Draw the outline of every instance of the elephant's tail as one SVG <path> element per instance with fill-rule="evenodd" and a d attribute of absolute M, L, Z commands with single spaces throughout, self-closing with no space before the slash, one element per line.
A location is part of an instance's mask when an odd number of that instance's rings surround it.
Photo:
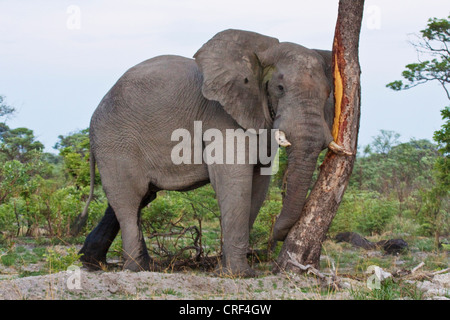
<path fill-rule="evenodd" d="M 79 234 L 81 230 L 85 225 L 88 217 L 88 210 L 90 203 L 93 199 L 94 195 L 95 179 L 95 167 L 96 163 L 94 155 L 91 149 L 90 154 L 90 190 L 88 199 L 84 208 L 82 212 L 75 220 L 71 228 L 72 237 L 73 236 L 75 236 Z"/>

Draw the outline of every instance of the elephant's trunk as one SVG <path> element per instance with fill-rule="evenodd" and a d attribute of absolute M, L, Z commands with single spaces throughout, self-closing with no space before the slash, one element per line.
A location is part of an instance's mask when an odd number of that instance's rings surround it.
<path fill-rule="evenodd" d="M 325 132 L 325 144 L 321 146 L 320 142 L 314 143 L 314 133 L 310 131 L 310 134 L 296 139 L 297 143 L 289 144 L 288 153 L 288 167 L 287 186 L 282 210 L 275 224 L 273 234 L 273 240 L 283 241 L 291 228 L 299 219 L 307 197 L 308 191 L 311 185 L 312 176 L 315 170 L 318 156 L 322 149 L 326 146 L 334 152 L 340 155 L 351 155 L 353 154 L 337 144 L 333 141 L 329 132 Z M 326 127 L 325 131 L 329 131 Z"/>
<path fill-rule="evenodd" d="M 333 140 L 330 130 L 324 119 L 323 115 L 318 106 L 323 106 L 322 101 L 301 101 L 302 109 L 303 113 L 296 115 L 290 115 L 280 116 L 278 120 L 275 124 L 282 134 L 283 139 L 289 142 L 289 146 L 286 149 L 288 156 L 288 171 L 286 189 L 282 210 L 276 221 L 273 232 L 273 240 L 279 241 L 283 241 L 291 228 L 298 220 L 302 212 L 311 183 L 312 177 L 315 170 L 318 156 L 323 149 L 327 148 Z"/>
<path fill-rule="evenodd" d="M 289 173 L 287 177 L 287 187 L 283 203 L 283 208 L 275 224 L 273 232 L 273 240 L 283 241 L 291 228 L 295 224 L 299 218 L 303 207 L 306 201 L 306 197 L 311 184 L 312 176 L 316 166 L 317 157 L 321 150 L 321 148 L 317 148 L 314 150 L 301 150 L 297 151 L 288 149 L 288 167 Z"/>

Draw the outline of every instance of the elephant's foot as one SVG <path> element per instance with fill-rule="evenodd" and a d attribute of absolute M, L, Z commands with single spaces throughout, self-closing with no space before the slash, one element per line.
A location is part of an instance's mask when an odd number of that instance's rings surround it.
<path fill-rule="evenodd" d="M 107 267 L 106 258 L 106 253 L 108 249 L 109 245 L 104 245 L 101 243 L 96 242 L 86 241 L 83 246 L 79 252 L 81 256 L 79 260 L 80 260 L 83 266 L 89 270 L 95 271 L 96 270 L 103 270 Z"/>
<path fill-rule="evenodd" d="M 257 273 L 248 265 L 247 261 L 243 262 L 237 263 L 227 263 L 219 262 L 214 272 L 214 274 L 220 277 L 232 277 L 245 278 L 256 277 Z"/>
<path fill-rule="evenodd" d="M 79 258 L 83 266 L 89 270 L 95 271 L 96 270 L 103 270 L 106 266 L 107 265 L 106 260 L 106 256 L 100 255 L 93 253 L 87 252 L 87 250 L 82 250 L 86 248 L 83 247 L 80 251 L 81 252 L 78 253 L 83 255 Z"/>
<path fill-rule="evenodd" d="M 94 230 L 88 235 L 84 244 L 79 253 L 83 255 L 79 258 L 85 268 L 92 270 L 99 270 L 103 269 L 107 266 L 106 259 L 106 255 L 120 228 L 114 212 L 111 206 L 108 205 L 103 218 Z"/>

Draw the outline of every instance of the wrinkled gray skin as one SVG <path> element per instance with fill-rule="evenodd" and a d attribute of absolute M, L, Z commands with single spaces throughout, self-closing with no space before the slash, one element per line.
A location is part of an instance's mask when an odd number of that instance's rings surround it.
<path fill-rule="evenodd" d="M 193 134 L 193 121 L 203 121 L 203 131 L 215 127 L 225 133 L 225 129 L 281 129 L 292 145 L 288 148 L 289 172 L 286 195 L 282 211 L 276 222 L 273 238 L 281 242 L 298 218 L 304 203 L 318 155 L 332 140 L 330 130 L 333 114 L 331 87 L 331 52 L 308 49 L 294 43 L 281 43 L 276 39 L 247 31 L 227 30 L 216 35 L 197 52 L 194 60 L 177 56 L 161 56 L 143 62 L 128 70 L 104 97 L 92 117 L 90 131 L 92 159 L 96 161 L 109 206 L 103 219 L 87 238 L 82 251 L 84 265 L 94 267 L 105 262 L 108 248 L 121 228 L 126 269 L 134 270 L 150 270 L 152 264 L 146 248 L 140 225 L 140 210 L 155 198 L 159 190 L 190 190 L 211 182 L 216 193 L 221 213 L 223 240 L 223 255 L 219 270 L 230 275 L 254 276 L 246 258 L 250 230 L 266 195 L 271 176 L 260 175 L 260 165 L 248 164 L 207 164 L 174 165 L 171 160 L 171 150 L 178 142 L 171 142 L 171 133 L 178 128 L 186 128 Z M 269 111 L 270 104 L 276 114 L 273 120 Z"/>

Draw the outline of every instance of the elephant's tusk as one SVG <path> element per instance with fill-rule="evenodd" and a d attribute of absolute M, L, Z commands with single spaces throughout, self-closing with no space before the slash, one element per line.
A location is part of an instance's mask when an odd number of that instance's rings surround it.
<path fill-rule="evenodd" d="M 330 150 L 331 150 L 335 153 L 339 155 L 345 155 L 349 156 L 353 155 L 352 152 L 348 151 L 341 146 L 336 143 L 333 141 L 331 141 L 328 146 Z"/>
<path fill-rule="evenodd" d="M 280 146 L 287 147 L 291 146 L 291 144 L 286 138 L 286 136 L 284 132 L 279 130 L 278 129 L 275 133 L 275 139 L 276 141 Z"/>

